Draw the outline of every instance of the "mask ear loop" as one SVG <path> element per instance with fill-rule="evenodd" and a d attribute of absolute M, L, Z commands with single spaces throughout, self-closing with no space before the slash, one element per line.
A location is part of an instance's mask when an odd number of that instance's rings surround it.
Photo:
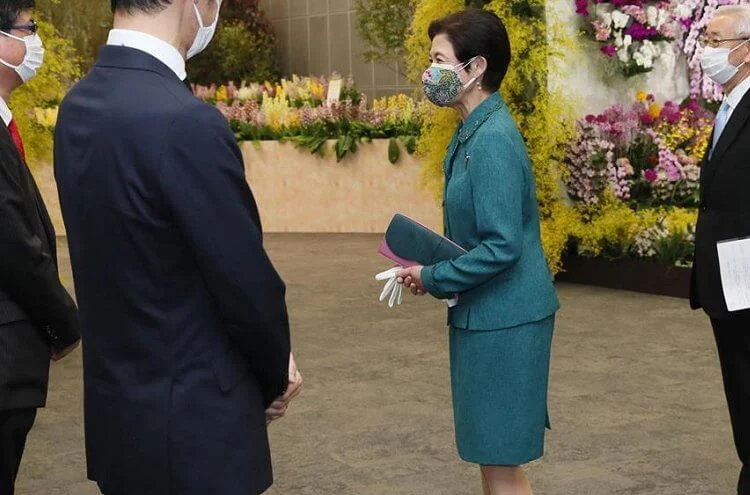
<path fill-rule="evenodd" d="M 481 74 L 476 76 L 471 79 L 465 84 L 463 85 L 463 89 L 466 90 L 479 79 L 479 77 L 484 75 L 485 74 Z M 478 59 L 481 57 L 479 55 L 474 57 L 470 60 L 461 66 L 463 70 L 467 70 L 465 69 L 469 66 Z M 477 86 L 480 90 L 481 88 L 481 84 Z M 469 72 L 468 69 L 467 72 Z"/>
<path fill-rule="evenodd" d="M 728 56 L 727 57 L 727 61 L 729 55 L 744 45 L 747 44 L 750 39 L 746 39 L 748 40 L 745 40 L 739 45 L 730 51 Z M 738 71 L 740 69 L 748 63 L 744 61 L 737 67 Z"/>

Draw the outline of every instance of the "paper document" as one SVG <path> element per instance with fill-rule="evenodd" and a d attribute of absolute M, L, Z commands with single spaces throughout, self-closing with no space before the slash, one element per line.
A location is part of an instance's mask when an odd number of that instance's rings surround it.
<path fill-rule="evenodd" d="M 729 311 L 738 311 L 750 308 L 750 238 L 741 239 L 719 242 L 717 245 L 722 285 L 727 306 Z"/>

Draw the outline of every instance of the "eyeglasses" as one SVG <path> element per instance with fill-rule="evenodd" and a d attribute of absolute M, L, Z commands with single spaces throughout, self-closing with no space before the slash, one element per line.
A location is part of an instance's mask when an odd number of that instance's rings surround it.
<path fill-rule="evenodd" d="M 32 19 L 29 24 L 23 25 L 15 25 L 11 26 L 10 30 L 19 30 L 31 32 L 33 34 L 37 33 L 38 27 L 38 25 L 36 21 Z"/>
<path fill-rule="evenodd" d="M 698 38 L 698 42 L 701 47 L 711 47 L 715 48 L 719 46 L 724 43 L 734 41 L 748 41 L 750 38 L 745 37 L 739 38 L 717 39 L 711 39 L 706 33 L 702 33 Z"/>

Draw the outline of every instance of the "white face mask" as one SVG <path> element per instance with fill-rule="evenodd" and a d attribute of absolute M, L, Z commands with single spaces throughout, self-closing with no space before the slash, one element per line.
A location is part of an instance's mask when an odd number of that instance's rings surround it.
<path fill-rule="evenodd" d="M 26 50 L 24 58 L 20 65 L 16 66 L 0 59 L 0 63 L 14 70 L 19 76 L 24 83 L 33 78 L 41 67 L 43 62 L 45 52 L 42 41 L 38 34 L 34 34 L 21 38 L 2 31 L 0 31 L 1 34 L 25 44 Z"/>
<path fill-rule="evenodd" d="M 219 18 L 219 11 L 221 6 L 222 0 L 217 0 L 218 4 L 216 17 L 211 25 L 207 26 L 205 24 L 196 3 L 193 3 L 194 11 L 199 23 L 199 28 L 193 43 L 186 55 L 186 59 L 189 59 L 200 53 L 206 49 L 214 36 Z"/>
<path fill-rule="evenodd" d="M 745 61 L 738 67 L 734 66 L 729 60 L 729 55 L 749 41 L 747 40 L 742 43 L 733 49 L 723 48 L 705 47 L 700 61 L 704 74 L 720 85 L 724 85 L 734 77 L 745 64 Z"/>

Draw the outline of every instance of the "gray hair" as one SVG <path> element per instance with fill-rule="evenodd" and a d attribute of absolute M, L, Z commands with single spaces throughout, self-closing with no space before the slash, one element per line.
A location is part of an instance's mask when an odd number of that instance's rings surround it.
<path fill-rule="evenodd" d="M 750 5 L 725 5 L 719 7 L 716 11 L 715 18 L 722 17 L 728 17 L 732 19 L 735 27 L 736 36 L 741 38 L 750 37 Z"/>

